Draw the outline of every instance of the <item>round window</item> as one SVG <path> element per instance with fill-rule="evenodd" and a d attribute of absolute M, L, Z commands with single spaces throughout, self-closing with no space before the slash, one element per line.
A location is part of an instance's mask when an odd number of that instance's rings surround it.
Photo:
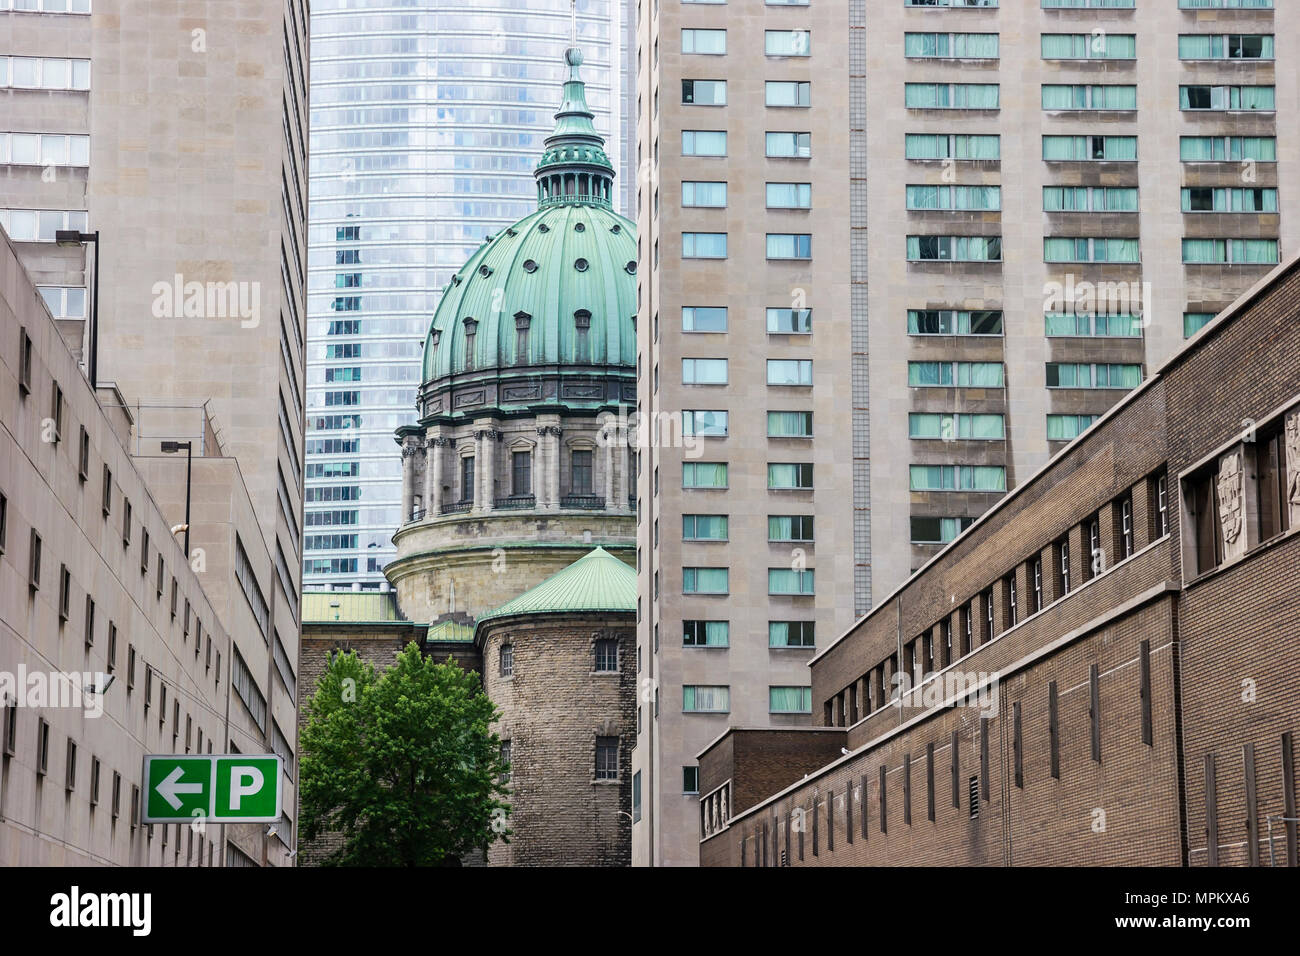
<path fill-rule="evenodd" d="M 630 274 L 635 274 L 637 266 L 636 261 L 628 261 L 625 266 L 625 270 Z"/>
<path fill-rule="evenodd" d="M 528 259 L 523 264 L 524 271 L 531 274 L 538 270 L 538 266 L 534 260 Z"/>
<path fill-rule="evenodd" d="M 578 258 L 575 262 L 575 269 L 580 272 L 584 272 L 588 270 L 589 264 L 585 258 Z"/>

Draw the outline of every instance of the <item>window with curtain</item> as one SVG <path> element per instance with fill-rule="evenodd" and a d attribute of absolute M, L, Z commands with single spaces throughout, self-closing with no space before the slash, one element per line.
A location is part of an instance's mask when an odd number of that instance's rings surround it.
<path fill-rule="evenodd" d="M 724 541 L 728 539 L 728 515 L 683 514 L 682 519 L 682 536 L 684 540 L 711 540 Z"/>
<path fill-rule="evenodd" d="M 1276 162 L 1276 137 L 1207 136 L 1185 136 L 1180 138 L 1180 158 L 1187 162 L 1221 161 L 1249 159 L 1261 162 Z"/>
<path fill-rule="evenodd" d="M 769 711 L 774 714 L 791 713 L 811 713 L 812 704 L 811 697 L 811 687 L 787 686 L 770 686 L 769 691 Z"/>
<path fill-rule="evenodd" d="M 1044 135 L 1042 139 L 1044 161 L 1134 161 L 1137 157 L 1137 136 L 1072 136 Z"/>
<path fill-rule="evenodd" d="M 728 484 L 728 464 L 724 462 L 688 462 L 683 462 L 683 472 L 682 487 L 687 489 L 694 488 L 726 488 Z"/>
<path fill-rule="evenodd" d="M 765 54 L 769 56 L 797 56 L 801 57 L 810 56 L 811 36 L 809 31 L 799 30 L 766 30 L 765 35 Z"/>
<path fill-rule="evenodd" d="M 1049 263 L 1098 262 L 1134 263 L 1139 261 L 1139 239 L 1073 238 L 1044 238 L 1044 261 Z"/>
<path fill-rule="evenodd" d="M 713 620 L 683 620 L 683 646 L 694 647 L 729 647 L 729 622 Z"/>
<path fill-rule="evenodd" d="M 714 80 L 682 79 L 682 105 L 701 105 L 718 106 L 727 105 L 726 80 Z"/>
<path fill-rule="evenodd" d="M 685 685 L 683 689 L 683 712 L 702 712 L 725 713 L 729 712 L 729 686 Z"/>
<path fill-rule="evenodd" d="M 905 104 L 906 108 L 925 109 L 999 109 L 999 86 L 995 84 L 981 84 L 905 83 Z"/>
<path fill-rule="evenodd" d="M 1209 312 L 1185 312 L 1183 315 L 1183 330 L 1184 338 L 1189 338 L 1210 322 L 1214 318 L 1217 313 Z"/>
<path fill-rule="evenodd" d="M 1273 0 L 1179 0 L 1178 5 L 1180 9 L 1271 9 L 1275 6 Z"/>
<path fill-rule="evenodd" d="M 810 595 L 815 593 L 815 573 L 813 569 L 799 570 L 784 568 L 768 568 L 768 593 L 774 595 Z"/>
<path fill-rule="evenodd" d="M 728 411 L 716 410 L 684 410 L 682 414 L 682 434 L 700 437 L 726 437 L 728 430 Z"/>
<path fill-rule="evenodd" d="M 1187 111 L 1220 111 L 1224 110 L 1241 111 L 1271 111 L 1275 109 L 1275 86 L 1225 86 L 1185 85 L 1180 87 L 1180 109 Z"/>
<path fill-rule="evenodd" d="M 1273 239 L 1184 239 L 1182 243 L 1184 264 L 1276 264 L 1278 260 L 1278 241 Z"/>
<path fill-rule="evenodd" d="M 1004 418 L 1001 414 L 933 413 L 909 413 L 909 437 L 916 439 L 935 439 L 950 441 L 959 439 L 970 440 L 1000 440 L 1005 438 Z"/>
<path fill-rule="evenodd" d="M 908 310 L 908 334 L 917 335 L 1001 335 L 1003 330 L 1003 312 L 995 310 L 968 311 L 964 310 Z"/>
<path fill-rule="evenodd" d="M 1001 466 L 921 465 L 913 464 L 909 469 L 911 491 L 1005 491 L 1005 468 Z"/>
<path fill-rule="evenodd" d="M 811 208 L 811 183 L 774 183 L 770 182 L 766 184 L 766 208 L 807 209 Z"/>
<path fill-rule="evenodd" d="M 1182 212 L 1278 212 L 1277 189 L 1269 187 L 1185 187 L 1181 190 Z"/>
<path fill-rule="evenodd" d="M 1001 237 L 929 236 L 914 236 L 907 236 L 907 258 L 911 261 L 1001 261 Z"/>
<path fill-rule="evenodd" d="M 765 81 L 765 105 L 771 107 L 810 107 L 810 82 L 802 81 Z"/>
<path fill-rule="evenodd" d="M 772 438 L 806 438 L 812 436 L 812 412 L 794 411 L 768 411 L 767 416 L 767 437 Z"/>
<path fill-rule="evenodd" d="M 963 362 L 908 362 L 908 386 L 959 386 L 982 387 L 1003 387 L 1003 363 Z"/>
<path fill-rule="evenodd" d="M 1000 160 L 1000 139 L 999 135 L 935 134 L 905 134 L 905 155 L 907 159 L 920 160 L 939 160 L 951 158 L 968 161 Z"/>
<path fill-rule="evenodd" d="M 811 234 L 772 234 L 768 233 L 766 237 L 766 258 L 771 259 L 809 259 L 811 255 Z"/>
<path fill-rule="evenodd" d="M 813 488 L 813 465 L 809 463 L 769 463 L 767 467 L 768 481 L 768 489 L 773 490 L 808 490 Z"/>
<path fill-rule="evenodd" d="M 729 590 L 729 569 L 724 567 L 684 567 L 683 572 L 683 593 L 692 594 L 726 594 Z"/>
<path fill-rule="evenodd" d="M 811 333 L 811 309 L 768 308 L 766 312 L 767 328 L 768 333 Z"/>
<path fill-rule="evenodd" d="M 682 307 L 682 331 L 687 332 L 727 332 L 727 307 L 697 307 Z"/>
<path fill-rule="evenodd" d="M 1136 187 L 1072 187 L 1044 186 L 1043 191 L 1043 211 L 1100 212 L 1138 212 L 1138 191 Z"/>
<path fill-rule="evenodd" d="M 683 181 L 682 186 L 682 206 L 687 207 L 707 207 L 718 208 L 727 206 L 727 182 L 713 182 Z"/>
<path fill-rule="evenodd" d="M 811 360 L 780 360 L 768 359 L 767 364 L 767 384 L 771 386 L 811 386 L 813 382 Z"/>
<path fill-rule="evenodd" d="M 1132 389 L 1141 383 L 1141 365 L 1131 364 L 1046 363 L 1046 384 L 1048 388 L 1113 388 Z"/>
<path fill-rule="evenodd" d="M 939 58 L 994 59 L 998 58 L 998 33 L 905 33 L 905 56 L 911 58 Z"/>
<path fill-rule="evenodd" d="M 1088 336 L 1111 337 L 1140 337 L 1142 333 L 1141 316 L 1129 313 L 1046 313 L 1045 318 L 1045 334 L 1049 337 L 1081 337 Z"/>
<path fill-rule="evenodd" d="M 726 131 L 703 130 L 682 130 L 682 156 L 718 157 L 725 156 L 727 152 L 727 136 Z"/>
<path fill-rule="evenodd" d="M 911 542 L 919 544 L 938 544 L 950 542 L 975 521 L 974 517 L 946 517 L 912 516 L 910 520 L 910 530 Z"/>
<path fill-rule="evenodd" d="M 1084 431 L 1096 420 L 1097 416 L 1093 415 L 1072 415 L 1048 414 L 1047 419 L 1047 439 L 1053 441 L 1061 441 L 1072 440 Z"/>
<path fill-rule="evenodd" d="M 768 515 L 768 540 L 776 542 L 806 542 L 814 540 L 813 529 L 813 515 Z"/>
<path fill-rule="evenodd" d="M 1044 84 L 1041 89 L 1042 108 L 1046 110 L 1137 110 L 1136 85 L 1070 85 Z"/>
<path fill-rule="evenodd" d="M 769 647 L 777 648 L 792 647 L 815 647 L 815 623 L 811 621 L 769 621 Z"/>
<path fill-rule="evenodd" d="M 726 53 L 726 29 L 681 29 L 682 50 L 682 54 L 707 54 L 720 55 Z"/>
<path fill-rule="evenodd" d="M 1043 9 L 1069 9 L 1102 8 L 1131 9 L 1135 7 L 1135 0 L 1042 0 L 1041 5 Z"/>
<path fill-rule="evenodd" d="M 682 252 L 683 258 L 727 258 L 727 233 L 682 233 Z"/>
<path fill-rule="evenodd" d="M 682 384 L 707 385 L 726 385 L 728 380 L 728 360 L 721 358 L 683 358 L 682 363 Z"/>
<path fill-rule="evenodd" d="M 907 208 L 918 210 L 964 210 L 993 211 L 1000 210 L 1000 186 L 950 186 L 908 185 L 905 192 Z"/>
<path fill-rule="evenodd" d="M 765 137 L 765 154 L 771 158 L 810 158 L 810 133 L 802 132 L 766 132 Z"/>
<path fill-rule="evenodd" d="M 1095 34 L 1041 34 L 1041 54 L 1044 59 L 1134 59 L 1136 54 L 1136 36 L 1131 34 L 1110 34 L 1099 31 Z"/>

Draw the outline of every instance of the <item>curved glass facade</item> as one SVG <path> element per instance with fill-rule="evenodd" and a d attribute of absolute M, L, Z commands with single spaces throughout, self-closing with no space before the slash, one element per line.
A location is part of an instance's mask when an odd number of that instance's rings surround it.
<path fill-rule="evenodd" d="M 477 249 L 485 236 L 528 215 L 537 205 L 533 169 L 554 124 L 571 27 L 569 0 L 313 0 L 311 16 L 311 124 L 306 475 L 304 586 L 380 588 L 383 567 L 395 552 L 390 537 L 401 522 L 401 458 L 392 433 L 397 426 L 414 422 L 424 337 L 442 287 Z M 633 186 L 627 168 L 629 150 L 628 1 L 577 0 L 577 44 L 585 53 L 584 78 L 597 129 L 617 170 L 615 207 L 626 213 Z"/>

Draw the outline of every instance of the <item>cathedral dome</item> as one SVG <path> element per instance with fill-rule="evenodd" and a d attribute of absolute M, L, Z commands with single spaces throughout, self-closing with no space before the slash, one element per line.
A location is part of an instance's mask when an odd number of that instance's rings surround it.
<path fill-rule="evenodd" d="M 636 245 L 635 224 L 613 210 L 611 199 L 614 171 L 592 122 L 578 70 L 582 54 L 571 48 L 565 55 L 570 70 L 554 132 L 548 137 L 536 172 L 539 210 L 487 239 L 445 288 L 426 338 L 421 389 L 425 413 L 452 412 L 450 405 L 430 400 L 434 393 L 487 380 L 545 374 L 622 377 L 635 374 Z M 494 388 L 492 404 L 508 404 Z"/>

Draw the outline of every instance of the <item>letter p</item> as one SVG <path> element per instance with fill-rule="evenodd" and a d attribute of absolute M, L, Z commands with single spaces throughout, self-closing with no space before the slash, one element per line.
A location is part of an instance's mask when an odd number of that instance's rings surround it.
<path fill-rule="evenodd" d="M 231 768 L 231 780 L 229 802 L 229 811 L 238 812 L 244 797 L 256 794 L 261 791 L 264 783 L 263 773 L 258 768 L 250 766 L 236 766 Z"/>

